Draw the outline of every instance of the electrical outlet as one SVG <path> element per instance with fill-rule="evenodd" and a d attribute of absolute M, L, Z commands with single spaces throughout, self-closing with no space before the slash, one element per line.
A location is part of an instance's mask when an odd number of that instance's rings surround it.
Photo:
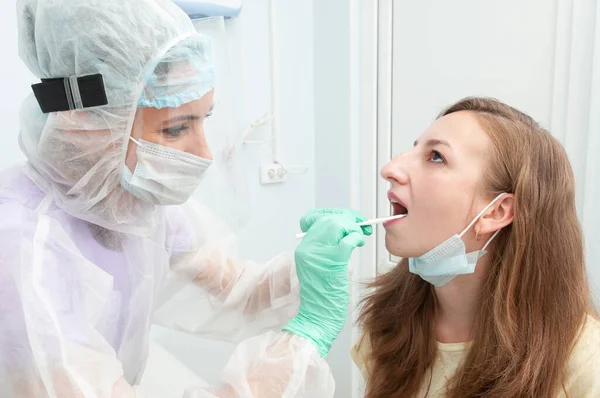
<path fill-rule="evenodd" d="M 277 183 L 281 183 L 286 181 L 288 172 L 282 164 L 276 163 L 270 163 L 261 165 L 260 170 L 260 181 L 262 185 L 265 185 Z"/>

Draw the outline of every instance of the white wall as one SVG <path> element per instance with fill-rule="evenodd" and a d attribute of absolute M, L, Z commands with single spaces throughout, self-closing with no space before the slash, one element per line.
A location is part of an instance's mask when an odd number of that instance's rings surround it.
<path fill-rule="evenodd" d="M 411 148 L 415 139 L 431 122 L 442 108 L 468 95 L 493 96 L 529 113 L 549 129 L 551 120 L 556 8 L 556 2 L 544 0 L 524 2 L 517 0 L 489 3 L 472 0 L 454 2 L 430 1 L 416 3 L 408 1 L 395 1 L 393 9 L 394 28 L 393 35 L 393 153 L 398 153 Z M 518 7 L 519 13 L 513 12 Z"/>
<path fill-rule="evenodd" d="M 5 93 L 0 98 L 0 118 L 3 122 L 3 139 L 0 148 L 0 168 L 19 163 L 25 159 L 18 147 L 18 138 L 19 124 L 18 115 L 22 100 L 31 92 L 30 85 L 37 81 L 18 57 L 16 12 L 16 2 L 11 1 L 5 4 L 0 15 L 2 37 L 3 60 L 0 64 L 0 75 L 4 77 Z"/>

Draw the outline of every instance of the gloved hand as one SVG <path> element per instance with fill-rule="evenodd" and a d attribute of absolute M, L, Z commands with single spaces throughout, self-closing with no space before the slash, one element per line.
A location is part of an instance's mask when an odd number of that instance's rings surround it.
<path fill-rule="evenodd" d="M 282 329 L 308 339 L 314 343 L 320 355 L 324 358 L 345 324 L 349 299 L 349 287 L 348 264 L 353 250 L 357 247 L 362 247 L 365 243 L 363 230 L 357 224 L 355 214 L 333 214 L 320 216 L 308 230 L 306 235 L 295 251 L 296 270 L 300 284 L 300 305 L 298 314 Z M 313 217 L 310 213 L 302 219 L 306 223 L 305 218 Z M 365 219 L 359 215 L 360 220 Z"/>
<path fill-rule="evenodd" d="M 302 232 L 306 233 L 314 223 L 315 221 L 324 216 L 335 214 L 345 214 L 355 218 L 353 219 L 358 223 L 363 222 L 368 219 L 360 213 L 351 209 L 337 208 L 324 208 L 320 209 L 314 209 L 310 211 L 300 219 L 300 227 Z M 371 235 L 373 231 L 372 226 L 363 226 L 362 229 L 365 235 Z"/>

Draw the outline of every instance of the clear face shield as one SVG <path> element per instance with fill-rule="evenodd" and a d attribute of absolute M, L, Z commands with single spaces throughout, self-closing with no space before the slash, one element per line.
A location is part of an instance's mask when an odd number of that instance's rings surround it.
<path fill-rule="evenodd" d="M 239 131 L 235 125 L 235 109 L 230 98 L 232 91 L 224 84 L 221 93 L 219 82 L 227 79 L 216 72 L 224 62 L 214 50 L 213 39 L 207 35 L 199 34 L 180 39 L 149 63 L 146 70 L 153 71 L 145 77 L 132 127 L 124 164 L 122 184 L 125 189 L 141 200 L 160 206 L 184 205 L 186 213 L 196 206 L 204 206 L 235 230 L 243 225 L 247 217 L 247 190 L 240 157 L 237 153 L 235 142 Z M 223 23 L 222 19 L 212 19 L 209 23 L 213 32 L 219 32 Z"/>
<path fill-rule="evenodd" d="M 247 181 L 248 176 L 243 157 L 241 135 L 245 127 L 242 123 L 243 98 L 241 94 L 242 83 L 241 78 L 239 56 L 241 52 L 238 41 L 232 39 L 232 28 L 227 24 L 235 22 L 219 17 L 193 20 L 194 26 L 199 33 L 210 37 L 213 43 L 215 77 L 215 87 L 212 116 L 205 121 L 205 128 L 208 134 L 213 156 L 213 166 L 206 175 L 203 184 L 207 189 L 201 188 L 196 191 L 194 198 L 209 207 L 234 230 L 238 230 L 246 224 L 250 217 L 251 212 Z"/>

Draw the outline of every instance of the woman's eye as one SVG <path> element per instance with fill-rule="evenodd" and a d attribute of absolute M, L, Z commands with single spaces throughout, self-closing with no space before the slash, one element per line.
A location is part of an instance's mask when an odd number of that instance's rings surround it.
<path fill-rule="evenodd" d="M 162 130 L 162 133 L 167 135 L 171 137 L 178 137 L 190 128 L 186 125 L 180 125 L 180 126 L 168 128 Z"/>
<path fill-rule="evenodd" d="M 432 150 L 429 157 L 429 161 L 433 162 L 434 163 L 446 163 L 445 159 L 444 158 L 441 154 L 441 153 L 435 150 Z"/>

